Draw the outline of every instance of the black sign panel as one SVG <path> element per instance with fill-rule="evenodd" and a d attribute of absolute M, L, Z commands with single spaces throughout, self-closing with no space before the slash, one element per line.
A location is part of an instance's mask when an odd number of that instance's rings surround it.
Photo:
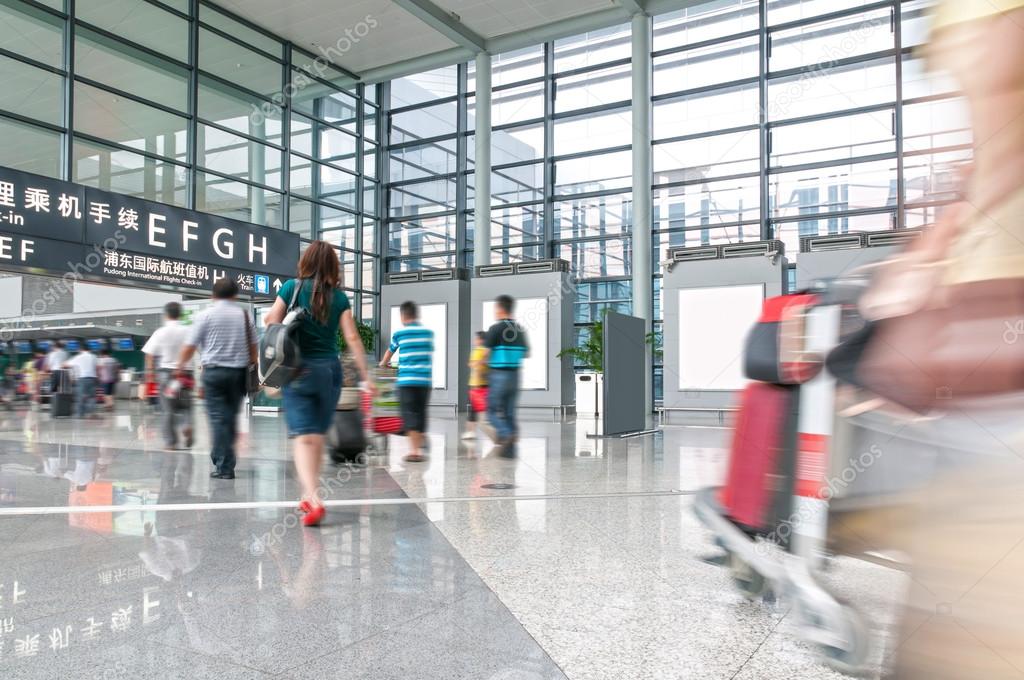
<path fill-rule="evenodd" d="M 57 240 L 0 232 L 0 268 L 74 280 L 84 280 L 162 289 L 210 291 L 214 282 L 221 278 L 230 277 L 238 283 L 242 296 L 269 299 L 274 297 L 282 279 L 266 274 L 234 268 L 220 267 L 164 257 L 157 257 L 94 245 L 78 244 Z"/>
<path fill-rule="evenodd" d="M 110 250 L 123 251 L 220 270 L 230 270 L 274 277 L 289 277 L 295 275 L 299 253 L 299 238 L 297 234 L 211 215 L 0 167 L 0 230 L 9 234 L 53 239 Z"/>

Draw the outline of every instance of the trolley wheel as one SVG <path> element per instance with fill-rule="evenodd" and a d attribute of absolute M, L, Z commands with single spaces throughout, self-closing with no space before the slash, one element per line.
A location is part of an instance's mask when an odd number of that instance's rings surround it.
<path fill-rule="evenodd" d="M 760 599 L 769 592 L 769 585 L 767 579 L 750 565 L 742 560 L 734 553 L 730 553 L 728 557 L 728 564 L 731 578 L 734 584 L 745 598 L 752 600 Z"/>
<path fill-rule="evenodd" d="M 820 646 L 819 650 L 825 664 L 837 671 L 844 674 L 853 676 L 865 674 L 866 666 L 871 650 L 871 638 L 869 630 L 860 613 L 852 606 L 843 603 L 840 621 L 824 624 L 830 627 L 834 627 L 846 644 L 841 647 L 831 646 Z"/>

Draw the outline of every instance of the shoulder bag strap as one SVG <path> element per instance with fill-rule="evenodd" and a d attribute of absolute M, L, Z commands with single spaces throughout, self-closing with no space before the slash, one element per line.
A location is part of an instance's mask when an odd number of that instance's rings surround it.
<path fill-rule="evenodd" d="M 296 306 L 298 295 L 301 289 L 304 284 L 304 279 L 299 278 L 295 280 L 296 284 L 294 288 L 292 297 L 290 302 L 286 310 L 286 314 L 291 311 Z"/>

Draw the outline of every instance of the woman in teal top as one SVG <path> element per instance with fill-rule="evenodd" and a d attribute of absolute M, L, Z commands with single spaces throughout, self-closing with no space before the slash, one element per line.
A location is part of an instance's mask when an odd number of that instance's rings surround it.
<path fill-rule="evenodd" d="M 341 276 L 338 256 L 333 247 L 323 241 L 314 241 L 305 251 L 298 265 L 298 279 L 289 280 L 280 290 L 273 306 L 264 321 L 268 324 L 282 323 L 297 285 L 301 284 L 295 305 L 306 312 L 298 330 L 297 339 L 302 358 L 302 367 L 297 376 L 283 388 L 285 415 L 289 436 L 294 439 L 294 454 L 297 474 L 303 493 L 299 508 L 304 513 L 303 524 L 309 526 L 320 524 L 326 511 L 318 492 L 326 431 L 331 426 L 342 385 L 342 371 L 339 355 L 339 326 L 352 350 L 363 380 L 368 382 L 366 359 L 347 296 L 340 288 Z"/>

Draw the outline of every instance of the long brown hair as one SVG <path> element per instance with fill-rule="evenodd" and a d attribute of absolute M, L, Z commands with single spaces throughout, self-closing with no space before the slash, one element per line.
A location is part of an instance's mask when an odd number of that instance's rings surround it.
<path fill-rule="evenodd" d="M 319 240 L 311 242 L 303 254 L 298 265 L 298 278 L 312 280 L 311 311 L 314 317 L 322 323 L 326 323 L 329 315 L 334 292 L 341 284 L 341 273 L 338 254 L 332 246 L 324 241 Z"/>

